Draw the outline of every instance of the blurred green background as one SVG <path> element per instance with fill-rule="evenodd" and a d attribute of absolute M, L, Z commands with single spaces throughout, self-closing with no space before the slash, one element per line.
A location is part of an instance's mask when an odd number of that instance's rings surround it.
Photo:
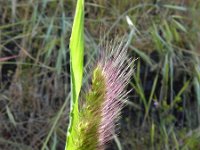
<path fill-rule="evenodd" d="M 128 35 L 130 30 L 125 17 L 128 15 L 132 21 L 136 29 L 136 33 L 128 49 L 129 57 L 136 58 L 135 65 L 135 72 L 128 87 L 131 92 L 128 100 L 123 110 L 117 132 L 118 136 L 114 135 L 114 140 L 108 144 L 107 150 L 200 150 L 200 33 L 200 0 L 89 0 L 85 2 L 85 54 L 84 87 L 87 87 L 88 80 L 91 76 L 91 68 L 95 64 L 98 53 L 99 44 L 121 37 Z M 69 111 L 70 87 L 69 64 L 69 40 L 75 9 L 76 1 L 70 0 L 0 0 L 0 58 L 15 56 L 17 57 L 6 61 L 0 61 L 0 150 L 39 150 L 47 141 L 46 150 L 63 150 L 65 145 Z"/>

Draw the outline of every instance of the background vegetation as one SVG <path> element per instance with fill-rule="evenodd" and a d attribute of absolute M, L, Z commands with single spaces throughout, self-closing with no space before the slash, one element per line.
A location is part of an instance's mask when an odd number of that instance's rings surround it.
<path fill-rule="evenodd" d="M 134 58 L 138 58 L 135 64 L 135 73 L 128 88 L 133 90 L 129 96 L 129 100 L 124 108 L 119 127 L 119 137 L 114 136 L 113 142 L 109 144 L 108 149 L 141 150 L 146 149 L 165 150 L 200 150 L 200 62 L 199 58 L 200 54 L 200 0 L 91 0 L 85 1 L 85 55 L 84 86 L 87 87 L 87 81 L 90 76 L 89 70 L 95 62 L 99 44 L 108 40 L 123 36 L 129 34 L 130 30 L 125 18 L 127 14 L 134 24 L 137 30 L 136 34 L 129 48 L 129 55 Z M 48 150 L 63 150 L 65 145 L 68 122 L 70 93 L 69 58 L 69 41 L 76 1 L 68 0 L 10 0 L 6 1 L 0 0 L 0 58 L 15 56 L 17 57 L 6 61 L 0 61 L 0 149 L 5 150 L 38 150 L 42 148 Z"/>

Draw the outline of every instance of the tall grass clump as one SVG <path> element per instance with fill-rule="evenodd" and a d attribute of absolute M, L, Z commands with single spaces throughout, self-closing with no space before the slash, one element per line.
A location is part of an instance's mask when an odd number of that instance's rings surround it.
<path fill-rule="evenodd" d="M 122 1 L 110 0 L 95 0 L 84 2 L 80 0 L 46 0 L 41 1 L 37 0 L 28 1 L 24 0 L 0 0 L 0 131 L 0 149 L 7 150 L 21 149 L 26 150 L 49 150 L 72 149 L 80 149 L 88 146 L 108 149 L 129 150 L 135 149 L 154 150 L 198 150 L 200 146 L 200 49 L 200 21 L 199 17 L 200 7 L 200 0 L 126 0 Z M 119 136 L 115 136 L 114 131 L 105 135 L 109 135 L 105 141 L 97 140 L 100 135 L 99 129 L 102 125 L 103 116 L 96 118 L 102 114 L 105 102 L 107 81 L 105 70 L 106 62 L 114 62 L 114 53 L 118 52 L 117 48 L 121 44 L 114 42 L 101 47 L 100 55 L 98 55 L 99 43 L 106 43 L 106 40 L 115 39 L 116 33 L 119 38 L 128 32 L 125 16 L 129 16 L 133 23 L 136 31 L 127 51 L 127 55 L 139 59 L 134 64 L 136 68 L 127 90 L 130 91 L 128 100 L 121 99 L 122 102 L 115 104 L 119 110 L 113 119 L 117 122 L 123 102 L 127 103 L 121 112 Z M 81 4 L 76 14 L 82 14 L 73 16 L 77 1 Z M 70 124 L 66 146 L 66 136 L 69 120 Z M 99 38 L 101 28 L 106 32 Z M 114 138 L 109 144 L 105 144 L 110 138 Z M 73 27 L 73 34 L 71 25 L 77 20 Z M 71 120 L 70 115 L 70 99 L 71 101 Z M 92 112 L 96 112 L 95 119 L 91 119 L 95 116 Z M 114 130 L 114 124 L 109 126 Z M 110 65 L 113 70 L 118 69 Z M 69 45 L 72 32 L 71 45 Z M 87 130 L 89 126 L 93 130 Z M 83 34 L 83 23 L 84 25 L 84 37 Z M 71 76 L 70 73 L 70 62 L 71 64 Z M 125 61 L 124 66 L 129 63 Z M 96 98 L 98 102 L 92 100 Z M 80 42 L 84 38 L 84 41 Z"/>

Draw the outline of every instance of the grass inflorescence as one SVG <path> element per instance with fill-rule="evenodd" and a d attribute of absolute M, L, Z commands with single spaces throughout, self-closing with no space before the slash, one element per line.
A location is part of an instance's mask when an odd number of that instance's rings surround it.
<path fill-rule="evenodd" d="M 89 91 L 85 93 L 85 100 L 84 104 L 80 108 L 79 119 L 77 123 L 72 129 L 77 133 L 71 136 L 75 150 L 95 150 L 93 149 L 101 150 L 105 149 L 107 143 L 112 139 L 115 132 L 116 125 L 119 119 L 122 108 L 127 99 L 128 92 L 125 88 L 129 82 L 130 78 L 133 73 L 133 61 L 130 61 L 127 56 L 127 48 L 124 43 L 123 41 L 119 44 L 109 44 L 105 47 L 103 47 L 102 56 L 97 60 L 98 62 L 94 68 L 92 79 L 91 87 Z M 114 43 L 118 43 L 117 41 Z"/>

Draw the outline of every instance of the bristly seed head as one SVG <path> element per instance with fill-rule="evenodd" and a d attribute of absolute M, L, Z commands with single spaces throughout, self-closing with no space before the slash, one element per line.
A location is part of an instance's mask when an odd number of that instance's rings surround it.
<path fill-rule="evenodd" d="M 127 49 L 128 48 L 124 47 L 124 42 L 122 41 L 118 46 L 118 43 L 117 43 L 113 45 L 107 45 L 106 50 L 108 51 L 102 55 L 98 64 L 101 69 L 102 69 L 102 74 L 105 78 L 105 85 L 106 89 L 105 98 L 103 102 L 102 101 L 101 112 L 101 119 L 99 127 L 99 143 L 102 148 L 112 137 L 113 132 L 114 134 L 115 125 L 117 121 L 119 118 L 120 112 L 125 101 L 126 101 L 128 92 L 125 88 L 128 83 L 129 83 L 131 75 L 133 74 L 133 66 L 132 68 L 133 61 L 129 60 L 127 56 Z"/>
<path fill-rule="evenodd" d="M 120 44 L 116 43 L 112 44 L 107 44 L 105 48 L 106 50 L 102 52 L 101 56 L 93 73 L 92 85 L 90 90 L 86 96 L 86 103 L 80 112 L 80 121 L 79 125 L 81 129 L 79 135 L 80 135 L 78 139 L 79 143 L 77 147 L 78 150 L 101 150 L 105 149 L 105 145 L 111 138 L 112 140 L 112 135 L 115 131 L 115 127 L 116 123 L 119 118 L 120 112 L 123 106 L 123 103 L 126 101 L 128 92 L 125 88 L 129 82 L 130 78 L 133 73 L 133 68 L 132 66 L 133 62 L 127 56 L 127 49 L 124 45 L 123 40 Z"/>

